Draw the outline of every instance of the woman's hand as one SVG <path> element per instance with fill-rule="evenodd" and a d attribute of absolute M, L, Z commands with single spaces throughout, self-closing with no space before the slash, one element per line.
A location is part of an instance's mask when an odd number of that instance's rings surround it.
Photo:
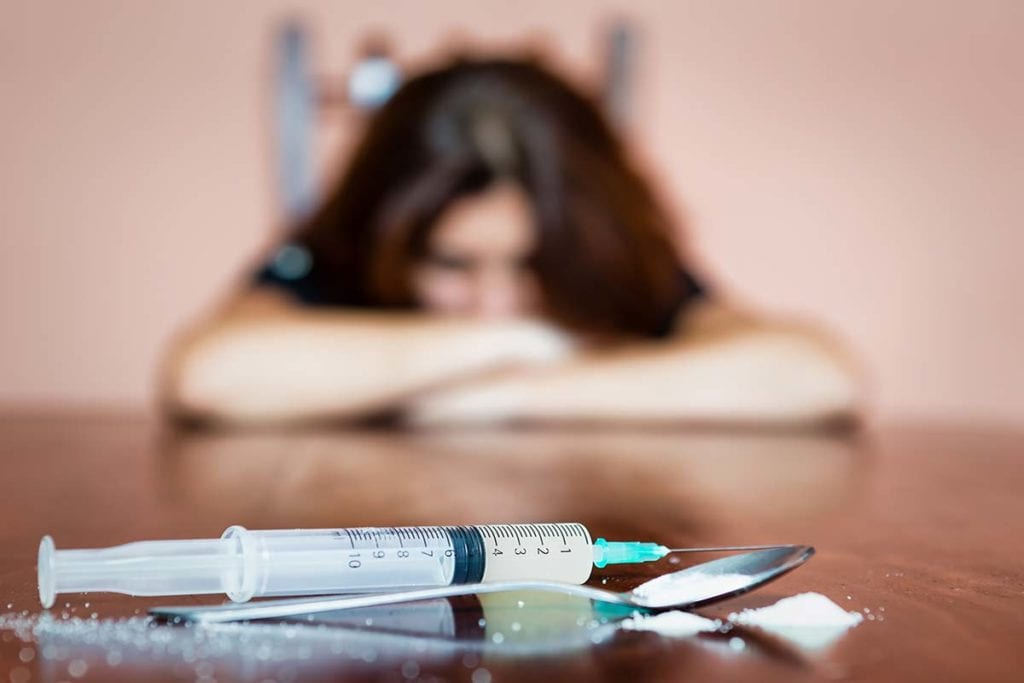
<path fill-rule="evenodd" d="M 524 319 L 512 321 L 494 323 L 493 341 L 502 348 L 513 366 L 551 365 L 564 362 L 577 355 L 581 343 L 567 332 L 542 319 Z"/>
<path fill-rule="evenodd" d="M 529 372 L 522 369 L 508 369 L 477 380 L 440 391 L 431 392 L 409 402 L 403 414 L 404 421 L 412 427 L 436 427 L 448 425 L 484 425 L 505 422 L 520 414 L 520 400 L 524 395 L 521 390 L 524 381 L 528 382 Z"/>

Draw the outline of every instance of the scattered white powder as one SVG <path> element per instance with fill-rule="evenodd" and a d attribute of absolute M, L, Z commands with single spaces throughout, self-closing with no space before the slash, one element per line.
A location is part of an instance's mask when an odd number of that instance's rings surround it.
<path fill-rule="evenodd" d="M 739 624 L 758 627 L 787 639 L 802 647 L 809 649 L 820 649 L 835 641 L 849 629 L 860 623 L 864 617 L 860 613 L 846 611 L 824 595 L 817 593 L 805 593 L 783 599 L 772 605 L 757 609 L 749 609 L 729 615 L 729 621 Z"/>
<path fill-rule="evenodd" d="M 681 603 L 726 594 L 750 585 L 750 576 L 741 574 L 715 574 L 684 571 L 666 574 L 643 584 L 633 590 L 633 594 L 657 604 L 668 605 L 677 602 Z"/>
<path fill-rule="evenodd" d="M 104 662 L 110 666 L 149 664 L 155 661 L 179 662 L 194 667 L 196 679 L 204 679 L 213 677 L 215 666 L 246 667 L 293 665 L 318 653 L 370 662 L 378 658 L 376 635 L 353 631 L 331 629 L 327 625 L 238 623 L 201 625 L 186 623 L 176 626 L 164 625 L 147 617 L 108 619 L 56 618 L 46 613 L 36 616 L 9 613 L 0 615 L 0 631 L 36 648 L 34 656 L 22 655 L 23 659 L 62 665 L 68 671 L 65 680 L 87 675 L 93 662 Z M 401 646 L 395 646 L 396 651 L 406 652 Z"/>
<path fill-rule="evenodd" d="M 68 673 L 74 678 L 82 678 L 88 670 L 88 663 L 81 659 L 74 659 L 68 664 L 67 669 Z"/>
<path fill-rule="evenodd" d="M 621 627 L 626 630 L 649 631 L 657 633 L 664 636 L 685 638 L 704 632 L 714 631 L 720 628 L 721 622 L 683 611 L 672 611 L 648 616 L 637 614 L 621 622 Z"/>

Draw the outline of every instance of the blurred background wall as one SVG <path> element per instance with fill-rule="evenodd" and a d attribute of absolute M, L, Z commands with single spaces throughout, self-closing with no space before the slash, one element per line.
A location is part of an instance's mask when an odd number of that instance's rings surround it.
<path fill-rule="evenodd" d="M 316 34 L 318 72 L 343 76 L 370 29 L 389 35 L 397 58 L 410 65 L 433 57 L 456 35 L 480 45 L 544 44 L 565 71 L 585 81 L 599 68 L 601 30 L 618 11 L 635 20 L 642 33 L 633 142 L 675 213 L 690 220 L 692 251 L 718 288 L 765 309 L 819 318 L 847 338 L 874 371 L 877 413 L 884 419 L 905 417 L 999 421 L 1024 421 L 1024 335 L 1021 206 L 1024 182 L 1024 2 L 758 0 L 702 2 L 651 0 L 611 3 L 461 0 L 356 2 L 89 2 L 0 3 L 0 404 L 145 406 L 150 399 L 155 368 L 168 336 L 224 292 L 280 227 L 272 166 L 269 41 L 275 25 L 288 16 L 303 18 Z M 343 157 L 350 126 L 326 120 L 322 136 L 325 168 Z"/>

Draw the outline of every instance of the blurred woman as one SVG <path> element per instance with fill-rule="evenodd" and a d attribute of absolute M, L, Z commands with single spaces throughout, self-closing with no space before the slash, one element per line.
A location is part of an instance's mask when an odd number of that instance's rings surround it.
<path fill-rule="evenodd" d="M 857 374 L 833 344 L 815 330 L 739 311 L 700 279 L 681 258 L 680 236 L 594 102 L 534 62 L 462 59 L 409 80 L 373 117 L 339 184 L 314 216 L 275 251 L 267 263 L 219 312 L 178 340 L 168 360 L 164 395 L 167 410 L 182 418 L 227 423 L 283 423 L 396 416 L 411 424 L 585 421 L 652 421 L 747 424 L 821 425 L 856 415 Z"/>

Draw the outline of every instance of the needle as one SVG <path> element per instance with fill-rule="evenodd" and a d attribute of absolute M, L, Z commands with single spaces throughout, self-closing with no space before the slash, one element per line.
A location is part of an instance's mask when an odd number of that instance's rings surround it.
<path fill-rule="evenodd" d="M 755 550 L 766 550 L 780 548 L 793 547 L 793 544 L 776 544 L 774 545 L 729 546 L 719 547 L 678 548 L 671 548 L 666 551 L 669 553 L 685 553 L 708 552 L 754 551 Z"/>

